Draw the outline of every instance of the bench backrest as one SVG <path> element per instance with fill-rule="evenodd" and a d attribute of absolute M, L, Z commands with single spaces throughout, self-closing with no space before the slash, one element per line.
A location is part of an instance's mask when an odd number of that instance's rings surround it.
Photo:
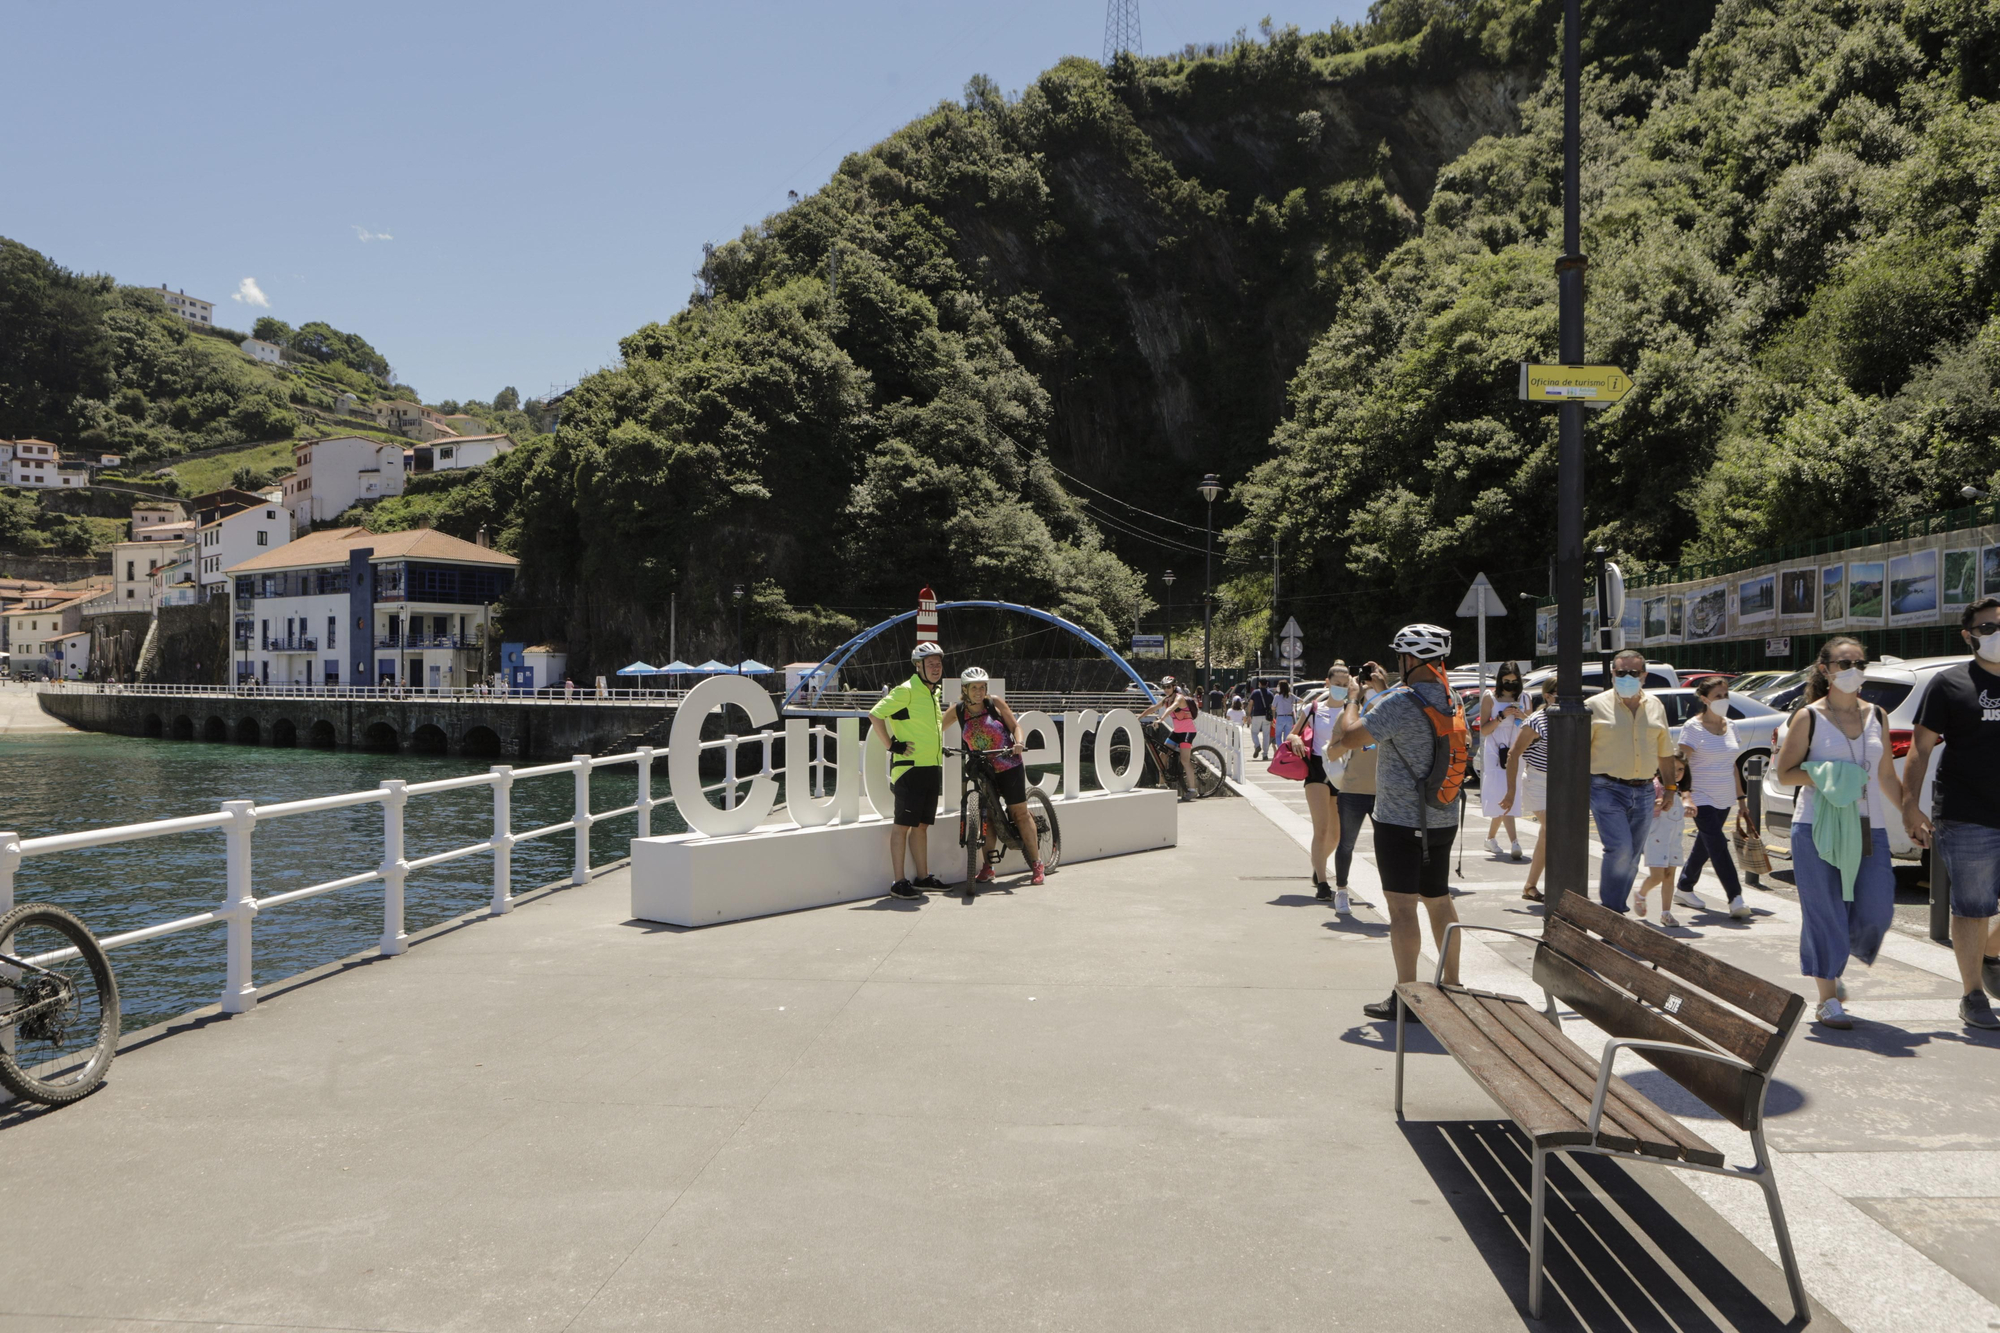
<path fill-rule="evenodd" d="M 1532 969 L 1536 983 L 1609 1035 L 1702 1046 L 1728 1052 L 1768 1075 L 1781 1054 L 1805 1007 L 1800 995 L 1609 910 L 1577 893 L 1562 893 L 1548 918 Z M 1763 1080 L 1717 1061 L 1643 1049 L 1638 1053 L 1726 1119 L 1745 1130 L 1756 1128 L 1762 1105 Z"/>

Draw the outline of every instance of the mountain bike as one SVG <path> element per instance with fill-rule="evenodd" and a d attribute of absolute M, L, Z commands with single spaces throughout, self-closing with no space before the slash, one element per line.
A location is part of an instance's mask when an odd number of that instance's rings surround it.
<path fill-rule="evenodd" d="M 115 978 L 104 950 L 82 921 L 66 909 L 43 903 L 26 903 L 0 916 L 0 1084 L 19 1098 L 59 1107 L 79 1100 L 99 1088 L 114 1056 L 120 1029 L 120 1006 Z"/>
<path fill-rule="evenodd" d="M 990 833 L 997 835 L 999 844 L 992 858 L 996 864 L 1011 849 L 1032 860 L 995 780 L 991 757 L 985 751 L 947 748 L 944 753 L 963 756 L 959 840 L 966 854 L 966 873 L 963 890 L 965 900 L 971 902 L 977 891 L 976 876 L 985 861 L 985 844 Z M 1057 868 L 1061 855 L 1060 829 L 1052 801 L 1038 785 L 1028 787 L 1028 803 L 1036 828 L 1039 857 L 1046 872 Z"/>
<path fill-rule="evenodd" d="M 1183 786 L 1179 777 L 1182 758 L 1171 731 L 1154 723 L 1141 726 L 1145 748 L 1162 783 L 1177 790 L 1191 790 L 1195 796 L 1206 798 L 1220 790 L 1227 770 L 1220 749 L 1205 742 L 1195 744 L 1192 749 L 1193 781 Z M 1109 756 L 1113 767 L 1122 771 L 1130 761 L 1130 749 L 1121 735 L 1111 743 Z"/>

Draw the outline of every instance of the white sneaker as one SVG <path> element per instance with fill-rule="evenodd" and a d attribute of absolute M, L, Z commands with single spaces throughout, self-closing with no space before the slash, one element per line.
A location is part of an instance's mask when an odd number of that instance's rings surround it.
<path fill-rule="evenodd" d="M 1752 915 L 1752 911 L 1740 894 L 1731 899 L 1729 907 L 1729 913 L 1732 918 L 1741 919 L 1749 919 Z"/>
<path fill-rule="evenodd" d="M 1827 1027 L 1838 1029 L 1850 1029 L 1853 1025 L 1852 1018 L 1845 1012 L 1839 997 L 1825 1000 L 1819 1003 L 1816 1009 L 1816 1020 Z"/>
<path fill-rule="evenodd" d="M 1496 838 L 1488 838 L 1485 842 L 1485 848 L 1491 856 L 1499 857 L 1504 854 Z"/>
<path fill-rule="evenodd" d="M 1351 914 L 1349 895 L 1348 889 L 1338 887 L 1335 891 L 1334 904 L 1334 909 L 1337 915 L 1347 915 Z"/>
<path fill-rule="evenodd" d="M 1522 848 L 1518 842 L 1515 842 L 1511 845 L 1510 852 L 1512 859 L 1519 863 L 1528 859 Z"/>
<path fill-rule="evenodd" d="M 1705 903 L 1696 893 L 1689 891 L 1681 891 L 1677 889 L 1674 895 L 1674 900 L 1676 904 L 1699 911 L 1708 911 Z"/>
<path fill-rule="evenodd" d="M 1663 908 L 1659 920 L 1659 924 L 1662 929 L 1677 928 L 1680 924 L 1670 909 Z"/>

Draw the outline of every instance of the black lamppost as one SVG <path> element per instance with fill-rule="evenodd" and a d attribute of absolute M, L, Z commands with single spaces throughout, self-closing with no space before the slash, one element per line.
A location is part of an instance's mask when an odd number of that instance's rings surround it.
<path fill-rule="evenodd" d="M 738 583 L 734 587 L 732 595 L 736 610 L 736 654 L 739 658 L 737 669 L 740 675 L 743 658 L 742 605 L 746 590 L 743 584 Z"/>
<path fill-rule="evenodd" d="M 1165 636 L 1166 640 L 1166 658 L 1170 663 L 1173 659 L 1171 638 L 1173 621 L 1172 612 L 1172 587 L 1177 577 L 1170 568 L 1163 573 L 1162 578 L 1166 588 L 1167 611 Z"/>
<path fill-rule="evenodd" d="M 1582 693 L 1584 579 L 1584 409 L 1576 399 L 1559 407 L 1558 510 L 1556 561 L 1558 698 L 1548 728 L 1549 765 L 1547 911 L 1553 915 L 1562 893 L 1587 889 L 1590 725 Z M 1584 363 L 1584 279 L 1586 264 L 1580 244 L 1580 0 L 1566 0 L 1564 21 L 1563 254 L 1558 260 L 1560 360 L 1573 366 Z"/>
<path fill-rule="evenodd" d="M 1213 503 L 1221 488 L 1217 474 L 1210 473 L 1205 475 L 1197 489 L 1206 502 L 1205 592 L 1204 596 L 1203 690 L 1205 695 L 1212 687 L 1211 646 L 1211 620 L 1213 593 L 1212 581 Z"/>

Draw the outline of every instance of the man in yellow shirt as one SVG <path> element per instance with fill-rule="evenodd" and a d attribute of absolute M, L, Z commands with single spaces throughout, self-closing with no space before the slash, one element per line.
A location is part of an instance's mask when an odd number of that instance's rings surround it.
<path fill-rule="evenodd" d="M 1646 843 L 1653 816 L 1674 798 L 1676 745 L 1662 702 L 1642 688 L 1647 669 L 1643 653 L 1628 649 L 1612 659 L 1612 690 L 1602 691 L 1585 701 L 1592 718 L 1590 804 L 1603 848 L 1600 875 L 1600 903 L 1616 912 L 1625 913 L 1640 854 Z M 1660 792 L 1656 799 L 1654 786 L 1656 776 L 1660 781 Z"/>
<path fill-rule="evenodd" d="M 895 802 L 890 836 L 891 896 L 901 899 L 921 899 L 925 890 L 941 890 L 947 886 L 928 871 L 927 842 L 942 792 L 942 728 L 947 712 L 942 702 L 943 652 L 936 643 L 922 642 L 912 652 L 913 675 L 888 691 L 870 712 L 870 725 L 890 753 L 890 779 Z M 914 880 L 903 876 L 906 848 L 917 872 Z"/>

